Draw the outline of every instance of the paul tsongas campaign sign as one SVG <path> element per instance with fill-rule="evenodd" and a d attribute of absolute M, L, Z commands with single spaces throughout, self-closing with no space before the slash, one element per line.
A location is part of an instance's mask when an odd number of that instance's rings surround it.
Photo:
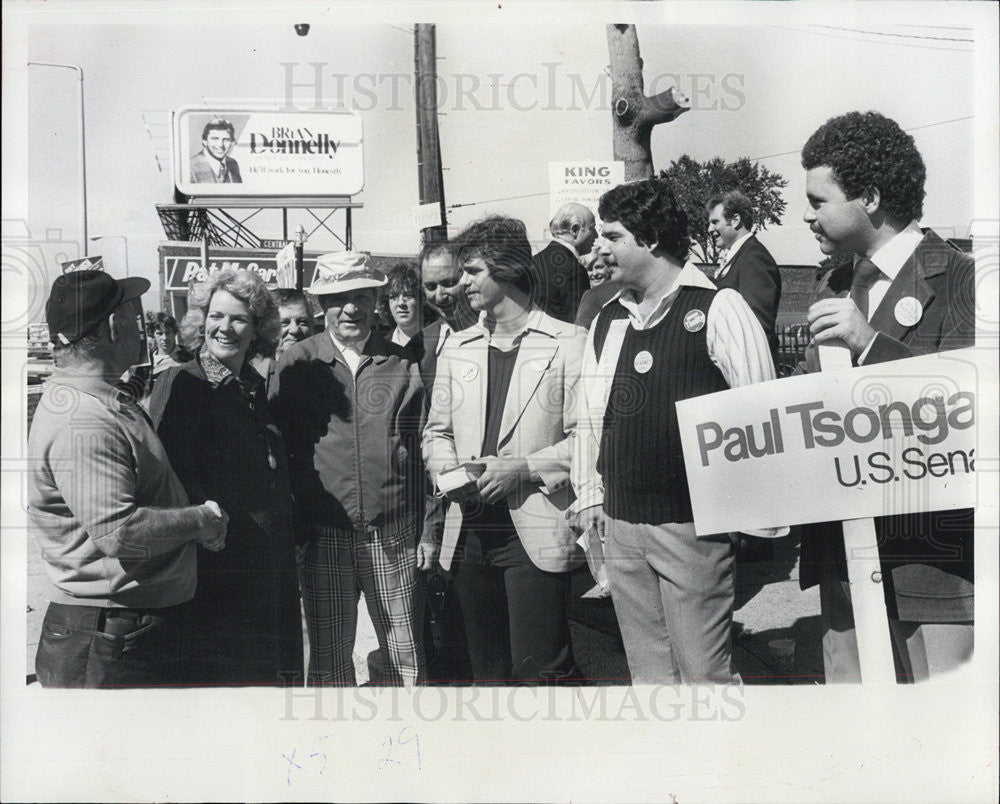
<path fill-rule="evenodd" d="M 710 533 L 974 506 L 976 501 L 977 402 L 981 377 L 988 373 L 982 350 L 964 349 L 869 366 L 782 379 L 676 403 L 697 533 Z"/>

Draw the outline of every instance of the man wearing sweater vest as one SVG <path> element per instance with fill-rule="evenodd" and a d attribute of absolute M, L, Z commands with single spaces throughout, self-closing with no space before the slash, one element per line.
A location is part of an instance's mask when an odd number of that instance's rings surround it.
<path fill-rule="evenodd" d="M 698 268 L 684 261 L 689 249 L 687 218 L 665 180 L 651 179 L 615 187 L 601 198 L 599 212 L 602 221 L 601 255 L 624 290 L 604 307 L 591 326 L 584 359 L 580 415 L 571 475 L 577 496 L 574 525 L 582 533 L 594 528 L 603 541 L 608 574 L 633 683 L 732 682 L 730 627 L 734 603 L 733 550 L 727 533 L 699 536 L 695 533 L 675 406 L 679 400 L 775 378 L 766 335 L 746 301 L 733 289 L 717 290 Z"/>

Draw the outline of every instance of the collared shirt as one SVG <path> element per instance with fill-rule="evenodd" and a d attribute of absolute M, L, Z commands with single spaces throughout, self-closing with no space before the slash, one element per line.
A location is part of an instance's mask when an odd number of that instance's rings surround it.
<path fill-rule="evenodd" d="M 896 235 L 870 257 L 870 261 L 880 270 L 881 274 L 869 288 L 868 297 L 869 320 L 875 312 L 888 291 L 891 284 L 923 238 L 923 234 L 916 222 L 911 221 L 905 229 Z"/>
<path fill-rule="evenodd" d="M 481 311 L 477 325 L 482 331 L 489 346 L 506 351 L 518 347 L 527 332 L 533 329 L 540 332 L 546 331 L 537 327 L 537 318 L 545 312 L 536 305 L 532 305 L 527 312 L 523 326 L 520 332 L 511 337 L 509 333 L 504 333 L 504 338 L 497 338 L 494 333 L 495 327 L 492 331 L 487 323 L 488 315 L 485 311 Z"/>
<path fill-rule="evenodd" d="M 356 350 L 365 349 L 363 356 L 353 349 L 342 350 L 328 330 L 290 346 L 281 356 L 269 389 L 272 410 L 285 441 L 289 463 L 289 473 L 301 525 L 321 524 L 341 528 L 380 527 L 417 511 L 424 501 L 426 479 L 417 448 L 424 419 L 425 387 L 416 361 L 376 333 L 372 332 L 364 344 L 354 344 Z M 353 352 L 363 370 L 353 371 L 347 362 Z"/>
<path fill-rule="evenodd" d="M 868 317 L 869 321 L 878 308 L 896 277 L 923 238 L 923 234 L 915 221 L 911 221 L 906 228 L 895 236 L 871 256 L 870 261 L 879 269 L 880 275 L 868 289 Z M 857 358 L 858 365 L 863 365 L 875 340 L 874 336 Z M 855 263 L 861 258 L 855 256 Z"/>
<path fill-rule="evenodd" d="M 481 317 L 480 324 L 484 328 L 488 345 L 487 396 L 486 415 L 482 455 L 496 455 L 503 412 L 521 344 L 531 325 L 533 318 L 532 312 L 540 308 L 532 308 L 525 317 L 524 326 L 511 340 L 504 339 L 498 342 L 494 337 L 494 333 L 485 324 L 485 314 Z"/>
<path fill-rule="evenodd" d="M 706 316 L 706 344 L 710 358 L 719 368 L 729 386 L 733 388 L 774 379 L 775 374 L 772 357 L 763 328 L 747 303 L 739 293 L 731 289 L 717 290 Z M 606 374 L 598 365 L 617 366 L 618 355 L 601 354 L 600 364 L 594 354 L 594 327 L 592 325 L 584 358 L 579 428 L 573 458 L 573 484 L 578 498 L 573 508 L 577 511 L 603 503 L 603 486 L 596 468 L 607 398 L 599 388 Z M 642 306 L 650 311 L 643 315 L 633 292 L 626 288 L 616 299 L 628 311 L 630 325 L 637 329 L 646 329 L 656 326 L 667 314 L 681 287 L 688 286 L 715 289 L 714 283 L 693 264 L 687 262 L 661 296 Z M 787 534 L 787 527 L 748 532 L 752 535 L 778 536 Z"/>
<path fill-rule="evenodd" d="M 103 379 L 58 368 L 47 382 L 27 439 L 31 470 L 28 505 L 28 521 L 44 554 L 47 573 L 56 587 L 52 600 L 65 604 L 147 608 L 173 606 L 193 598 L 196 581 L 195 538 L 212 527 L 214 517 L 205 506 L 191 506 L 146 413 Z"/>
<path fill-rule="evenodd" d="M 390 339 L 391 342 L 404 347 L 411 341 L 413 336 L 407 334 L 398 326 L 394 328 Z"/>
<path fill-rule="evenodd" d="M 565 241 L 558 237 L 553 237 L 551 241 L 557 243 L 562 246 L 569 250 L 573 255 L 577 262 L 580 262 L 580 256 L 577 252 L 575 246 Z"/>
<path fill-rule="evenodd" d="M 198 356 L 198 360 L 206 379 L 213 388 L 228 382 L 235 383 L 240 393 L 254 409 L 266 401 L 266 391 L 274 361 L 258 355 L 245 359 L 239 374 L 234 373 L 211 353 L 204 345 Z M 262 377 L 264 381 L 262 385 L 258 382 Z"/>
<path fill-rule="evenodd" d="M 225 183 L 228 179 L 228 168 L 225 159 L 221 160 L 216 159 L 213 155 L 206 150 L 202 150 L 204 155 L 217 183 Z"/>
<path fill-rule="evenodd" d="M 731 388 L 769 380 L 775 377 L 773 362 L 767 340 L 760 323 L 742 296 L 734 290 L 724 289 L 718 292 L 707 313 L 706 338 L 710 358 L 720 369 Z M 649 310 L 644 316 L 632 290 L 626 288 L 618 297 L 618 302 L 628 311 L 631 324 L 635 329 L 648 329 L 657 325 L 667 314 L 681 286 L 690 286 L 714 289 L 715 285 L 695 266 L 688 261 L 661 296 L 653 300 L 645 299 L 642 307 Z"/>
<path fill-rule="evenodd" d="M 735 257 L 744 243 L 753 235 L 751 231 L 734 241 L 727 251 L 722 265 L 715 275 L 715 280 L 720 280 L 725 277 L 731 268 Z"/>
<path fill-rule="evenodd" d="M 332 331 L 327 330 L 334 345 L 341 353 L 352 374 L 357 375 L 359 369 L 364 359 L 364 350 L 366 345 L 371 337 L 371 330 L 363 340 L 359 341 L 343 342 L 334 335 Z"/>
<path fill-rule="evenodd" d="M 176 350 L 170 354 L 166 354 L 159 352 L 155 353 L 152 359 L 152 367 L 151 372 L 154 376 L 167 369 L 182 364 L 175 358 Z"/>
<path fill-rule="evenodd" d="M 199 357 L 207 379 L 214 385 L 218 385 L 226 379 L 235 376 L 232 371 L 217 359 L 209 350 L 206 345 L 200 352 Z"/>
<path fill-rule="evenodd" d="M 520 344 L 518 356 L 524 359 L 521 367 L 514 365 L 514 382 L 531 380 L 532 393 L 507 399 L 508 423 L 499 446 L 500 459 L 523 458 L 527 464 L 529 481 L 505 496 L 517 508 L 511 514 L 534 564 L 546 572 L 562 572 L 575 564 L 573 540 L 567 531 L 563 508 L 569 500 L 554 493 L 567 486 L 567 472 L 576 420 L 576 392 L 579 385 L 583 330 L 550 316 L 534 304 L 520 330 L 526 334 Z M 475 324 L 452 337 L 441 357 L 422 443 L 426 469 L 431 478 L 437 478 L 443 469 L 482 454 L 486 426 L 485 403 L 489 385 L 490 349 L 487 329 Z M 450 569 L 462 523 L 459 506 L 451 505 L 443 534 L 441 564 Z"/>

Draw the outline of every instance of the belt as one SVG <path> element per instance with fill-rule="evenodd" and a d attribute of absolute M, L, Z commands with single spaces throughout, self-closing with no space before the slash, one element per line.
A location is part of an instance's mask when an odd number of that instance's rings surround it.
<path fill-rule="evenodd" d="M 170 613 L 175 607 L 165 608 L 144 608 L 140 609 L 116 608 L 101 608 L 98 615 L 97 630 L 106 633 L 116 631 L 120 624 L 113 622 L 117 620 L 126 622 L 136 626 L 149 623 L 143 623 L 143 619 L 155 616 L 161 617 Z"/>

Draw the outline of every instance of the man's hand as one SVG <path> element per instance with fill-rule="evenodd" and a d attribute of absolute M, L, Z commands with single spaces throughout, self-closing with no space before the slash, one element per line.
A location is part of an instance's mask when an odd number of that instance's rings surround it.
<path fill-rule="evenodd" d="M 219 506 L 215 501 L 208 500 L 203 505 L 212 513 L 211 529 L 202 535 L 198 541 L 207 549 L 213 552 L 221 551 L 224 547 L 229 517 Z"/>
<path fill-rule="evenodd" d="M 432 539 L 421 539 L 416 548 L 416 561 L 417 569 L 423 571 L 430 571 L 435 566 L 439 552 L 439 545 Z"/>
<path fill-rule="evenodd" d="M 813 338 L 815 343 L 821 343 L 835 339 L 840 339 L 847 345 L 855 359 L 864 351 L 875 337 L 876 332 L 861 313 L 851 298 L 830 298 L 818 301 L 808 309 L 807 318 Z"/>
<path fill-rule="evenodd" d="M 606 514 L 605 516 L 602 505 L 596 505 L 584 509 L 576 513 L 572 518 L 570 522 L 570 526 L 577 534 L 582 534 L 594 526 L 603 545 L 605 539 Z"/>
<path fill-rule="evenodd" d="M 502 459 L 495 456 L 488 456 L 477 459 L 477 462 L 485 465 L 485 469 L 478 479 L 476 484 L 479 491 L 480 499 L 489 504 L 495 503 L 503 499 L 521 484 L 529 481 L 529 470 L 527 460 L 523 458 Z"/>

